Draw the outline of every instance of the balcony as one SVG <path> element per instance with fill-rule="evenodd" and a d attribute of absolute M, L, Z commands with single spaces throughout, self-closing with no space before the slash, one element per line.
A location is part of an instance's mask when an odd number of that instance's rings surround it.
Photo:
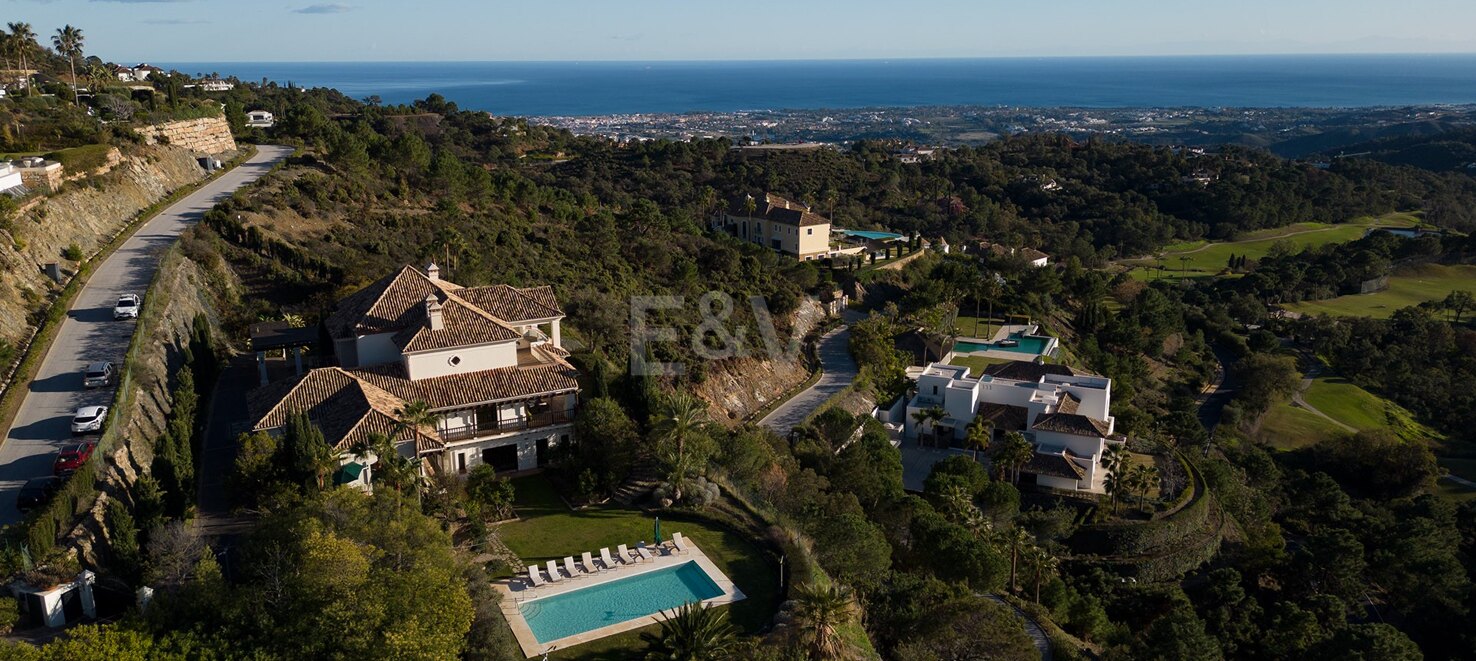
<path fill-rule="evenodd" d="M 452 427 L 440 430 L 440 438 L 444 443 L 449 443 L 555 425 L 573 422 L 575 413 L 574 409 L 545 411 L 497 421 L 479 421 L 476 425 Z"/>

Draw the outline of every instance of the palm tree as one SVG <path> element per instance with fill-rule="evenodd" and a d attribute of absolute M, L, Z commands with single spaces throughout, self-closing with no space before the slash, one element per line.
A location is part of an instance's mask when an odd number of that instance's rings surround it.
<path fill-rule="evenodd" d="M 1028 553 L 1035 540 L 1030 533 L 1022 528 L 1017 527 L 1008 532 L 1008 539 L 1011 551 L 1010 572 L 1010 594 L 1016 593 L 1018 589 L 1017 582 L 1018 564 L 1022 550 Z"/>
<path fill-rule="evenodd" d="M 680 501 L 682 497 L 682 485 L 693 467 L 687 452 L 687 443 L 701 434 L 705 434 L 710 423 L 706 405 L 695 397 L 684 393 L 671 396 L 664 401 L 653 427 L 654 436 L 663 443 L 664 458 L 669 470 L 674 500 Z"/>
<path fill-rule="evenodd" d="M 1002 471 L 1007 469 L 1011 475 L 1012 483 L 1018 484 L 1019 472 L 1021 467 L 1028 463 L 1034 454 L 1034 448 L 1019 431 L 1011 431 L 1006 436 L 1004 444 L 994 458 L 999 464 Z"/>
<path fill-rule="evenodd" d="M 647 645 L 646 659 L 650 661 L 714 661 L 728 658 L 737 641 L 735 630 L 720 610 L 703 606 L 694 600 L 668 613 L 663 612 L 659 633 L 642 633 L 640 637 Z"/>
<path fill-rule="evenodd" d="M 795 623 L 804 638 L 808 641 L 811 659 L 830 659 L 841 658 L 845 651 L 845 642 L 840 633 L 840 629 L 854 618 L 857 608 L 853 595 L 848 588 L 835 584 L 820 586 L 814 582 L 797 587 L 794 599 L 795 604 L 793 613 Z"/>
<path fill-rule="evenodd" d="M 8 24 L 14 50 L 20 61 L 20 67 L 23 71 L 28 69 L 28 55 L 35 43 L 36 35 L 29 23 L 23 22 L 12 22 Z M 32 87 L 28 79 L 26 84 L 28 96 L 33 95 Z"/>
<path fill-rule="evenodd" d="M 993 422 L 977 419 L 968 426 L 965 441 L 966 446 L 972 450 L 972 457 L 976 462 L 978 453 L 987 449 L 993 432 Z"/>
<path fill-rule="evenodd" d="M 99 94 L 104 86 L 108 85 L 113 79 L 107 68 L 99 64 L 88 65 L 86 72 L 86 77 L 89 85 L 94 95 Z"/>
<path fill-rule="evenodd" d="M 1054 573 L 1059 568 L 1059 560 L 1045 549 L 1037 546 L 1033 548 L 1027 558 L 1032 574 L 1034 586 L 1034 603 L 1040 604 L 1039 594 L 1040 587 L 1045 578 Z"/>
<path fill-rule="evenodd" d="M 74 103 L 78 102 L 75 65 L 77 59 L 83 53 L 84 37 L 81 29 L 68 25 L 58 29 L 52 38 L 52 44 L 57 53 L 68 58 L 71 74 L 71 82 L 74 95 Z"/>
<path fill-rule="evenodd" d="M 1138 465 L 1131 468 L 1129 472 L 1130 487 L 1138 494 L 1138 507 L 1142 510 L 1147 493 L 1157 480 L 1158 472 L 1156 466 Z"/>
<path fill-rule="evenodd" d="M 424 437 L 423 428 L 428 427 L 434 427 L 440 416 L 432 411 L 426 402 L 418 400 L 406 404 L 393 412 L 401 431 L 407 429 L 411 431 L 416 442 L 416 455 L 419 455 L 419 440 Z"/>
<path fill-rule="evenodd" d="M 1129 461 L 1129 454 L 1124 444 L 1108 445 L 1102 462 L 1108 473 L 1105 485 L 1111 500 L 1113 513 L 1117 513 L 1117 503 L 1119 494 L 1127 487 L 1127 476 Z"/>
<path fill-rule="evenodd" d="M 978 325 L 981 299 L 987 299 L 989 316 L 986 321 L 986 333 L 992 333 L 992 309 L 994 301 L 999 295 L 999 285 L 993 274 L 986 270 L 980 269 L 975 284 L 974 296 L 975 300 L 975 325 L 974 332 L 976 337 L 989 339 L 989 335 L 982 336 L 978 334 Z"/>

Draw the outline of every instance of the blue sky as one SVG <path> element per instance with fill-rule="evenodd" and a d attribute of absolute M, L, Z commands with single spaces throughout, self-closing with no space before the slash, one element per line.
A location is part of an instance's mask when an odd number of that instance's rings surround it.
<path fill-rule="evenodd" d="M 115 61 L 675 60 L 1307 53 L 1393 53 L 1476 52 L 1476 2 L 1457 0 L 896 0 L 492 0 L 451 1 L 321 0 L 5 0 L 6 20 L 26 20 L 43 37 L 67 22 L 85 30 L 87 51 Z"/>

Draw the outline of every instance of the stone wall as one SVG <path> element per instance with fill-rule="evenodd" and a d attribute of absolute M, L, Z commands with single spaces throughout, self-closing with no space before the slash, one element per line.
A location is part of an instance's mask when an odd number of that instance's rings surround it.
<path fill-rule="evenodd" d="M 32 167 L 25 167 L 17 166 L 25 186 L 33 191 L 50 192 L 57 190 L 63 182 L 64 169 L 61 164 L 53 161 L 48 161 L 43 165 Z"/>
<path fill-rule="evenodd" d="M 161 142 L 204 154 L 219 154 L 237 149 L 228 124 L 224 117 L 215 117 L 168 122 L 136 129 L 139 134 L 143 136 L 147 144 L 156 144 Z"/>

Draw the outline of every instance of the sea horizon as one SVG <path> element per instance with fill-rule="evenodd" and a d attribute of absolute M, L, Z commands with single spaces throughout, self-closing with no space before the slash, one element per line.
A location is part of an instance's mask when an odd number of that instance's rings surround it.
<path fill-rule="evenodd" d="M 1428 54 L 1032 56 L 973 58 L 878 58 L 868 59 L 505 61 L 160 62 L 164 66 L 192 74 L 216 74 L 309 87 L 331 87 L 357 99 L 377 95 L 384 103 L 405 103 L 437 93 L 464 108 L 504 115 L 559 116 L 938 106 L 988 106 L 1112 108 L 1184 107 L 1311 108 L 1476 104 L 1476 53 L 1432 53 Z"/>

